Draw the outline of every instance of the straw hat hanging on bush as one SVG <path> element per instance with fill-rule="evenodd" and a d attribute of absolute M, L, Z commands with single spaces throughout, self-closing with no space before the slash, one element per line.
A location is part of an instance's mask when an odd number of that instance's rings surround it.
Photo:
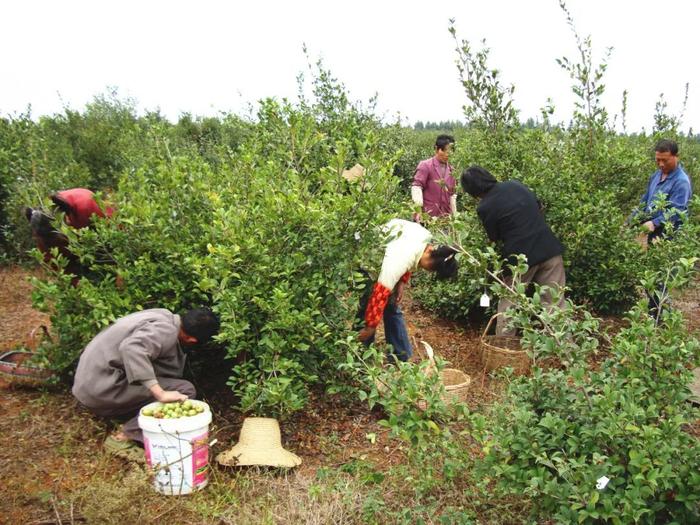
<path fill-rule="evenodd" d="M 364 175 L 365 170 L 363 166 L 359 164 L 355 164 L 352 168 L 343 171 L 342 177 L 349 182 L 354 182 L 361 179 Z"/>
<path fill-rule="evenodd" d="M 299 465 L 303 462 L 300 457 L 282 448 L 280 428 L 278 421 L 272 418 L 249 417 L 244 420 L 240 434 L 239 442 L 229 450 L 218 455 L 216 459 L 220 464 L 228 466 L 242 466 L 259 465 L 291 468 Z"/>

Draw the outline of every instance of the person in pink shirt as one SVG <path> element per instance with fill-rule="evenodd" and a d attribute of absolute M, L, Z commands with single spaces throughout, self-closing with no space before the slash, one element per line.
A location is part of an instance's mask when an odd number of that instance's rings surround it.
<path fill-rule="evenodd" d="M 453 169 L 449 162 L 449 158 L 454 148 L 455 140 L 451 135 L 439 135 L 436 140 L 434 157 L 421 161 L 416 168 L 411 190 L 412 199 L 415 204 L 421 207 L 422 212 L 434 217 L 441 217 L 456 213 L 456 181 L 452 174 Z M 414 218 L 417 222 L 420 218 L 420 214 L 416 213 Z"/>

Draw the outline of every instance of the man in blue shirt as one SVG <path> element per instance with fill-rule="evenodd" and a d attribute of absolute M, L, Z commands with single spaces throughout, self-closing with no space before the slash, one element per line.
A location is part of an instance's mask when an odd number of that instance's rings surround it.
<path fill-rule="evenodd" d="M 652 241 L 662 235 L 671 236 L 673 230 L 677 229 L 681 222 L 681 213 L 686 213 L 691 193 L 691 186 L 689 178 L 679 163 L 678 154 L 678 146 L 675 141 L 662 139 L 655 145 L 655 159 L 658 169 L 649 180 L 646 192 L 641 200 L 639 212 L 648 219 L 642 225 L 649 231 L 648 240 Z M 661 198 L 665 199 L 666 204 L 665 208 L 659 208 L 655 203 Z M 671 225 L 666 224 L 670 219 Z"/>
<path fill-rule="evenodd" d="M 688 203 L 692 193 L 690 180 L 680 164 L 678 157 L 678 146 L 675 141 L 663 139 L 658 141 L 655 147 L 655 159 L 658 169 L 649 180 L 646 192 L 642 198 L 638 210 L 634 213 L 638 219 L 645 220 L 642 224 L 649 232 L 647 236 L 648 243 L 654 242 L 662 237 L 671 237 L 673 233 L 681 224 L 681 216 L 687 213 Z M 649 293 L 649 313 L 658 324 L 661 317 L 660 306 L 661 301 L 668 303 L 666 288 L 664 283 L 659 283 L 657 290 L 653 293 Z M 662 200 L 666 203 L 663 207 L 657 204 Z"/>

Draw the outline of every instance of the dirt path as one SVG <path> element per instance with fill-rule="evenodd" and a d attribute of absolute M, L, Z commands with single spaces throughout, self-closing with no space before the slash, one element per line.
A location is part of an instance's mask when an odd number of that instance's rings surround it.
<path fill-rule="evenodd" d="M 688 291 L 684 293 L 682 297 L 675 302 L 676 307 L 682 309 L 687 320 L 689 330 L 695 333 L 700 332 L 700 281 L 696 281 L 692 287 Z M 695 381 L 691 384 L 691 389 L 697 402 L 700 403 L 700 366 L 694 370 Z M 700 422 L 698 422 L 696 435 L 700 435 Z"/>
<path fill-rule="evenodd" d="M 0 271 L 0 321 L 0 353 L 14 348 L 18 346 L 31 344 L 30 336 L 33 330 L 43 324 L 49 325 L 48 316 L 31 308 L 31 295 L 32 287 L 28 279 L 31 274 L 27 270 L 17 267 L 2 267 Z"/>

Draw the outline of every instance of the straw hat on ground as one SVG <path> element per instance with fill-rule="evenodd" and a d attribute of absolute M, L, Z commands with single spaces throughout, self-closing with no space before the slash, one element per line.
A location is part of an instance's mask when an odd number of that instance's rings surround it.
<path fill-rule="evenodd" d="M 348 170 L 343 170 L 342 177 L 349 182 L 354 182 L 360 179 L 364 176 L 364 172 L 365 170 L 363 166 L 358 163 Z"/>
<path fill-rule="evenodd" d="M 281 435 L 278 420 L 270 418 L 249 417 L 244 420 L 240 435 L 239 442 L 229 450 L 218 455 L 216 459 L 220 464 L 228 466 L 238 466 L 261 465 L 277 467 L 292 467 L 300 465 L 302 461 L 300 457 L 284 449 L 281 443 Z"/>

